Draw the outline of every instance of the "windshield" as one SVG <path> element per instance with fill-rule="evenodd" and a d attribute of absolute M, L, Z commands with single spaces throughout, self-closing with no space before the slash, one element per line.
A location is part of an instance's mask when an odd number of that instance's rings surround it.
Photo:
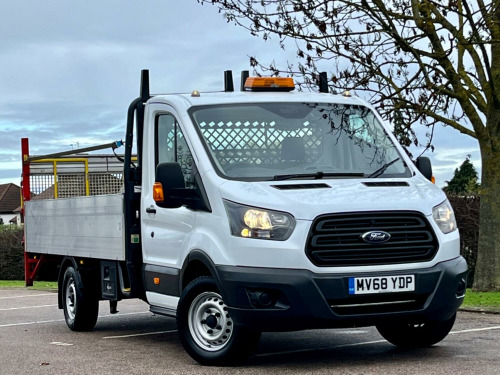
<path fill-rule="evenodd" d="M 221 175 L 232 179 L 247 180 L 297 179 L 310 178 L 396 177 L 410 176 L 410 172 L 391 140 L 371 110 L 363 106 L 326 103 L 256 103 L 193 107 L 189 112 L 198 128 L 213 162 Z"/>

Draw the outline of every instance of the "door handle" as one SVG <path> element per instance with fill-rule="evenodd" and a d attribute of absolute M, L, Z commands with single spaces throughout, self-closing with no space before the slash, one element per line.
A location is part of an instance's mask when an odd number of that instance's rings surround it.
<path fill-rule="evenodd" d="M 146 208 L 146 212 L 150 214 L 156 214 L 157 211 L 156 210 L 154 207 L 155 206 L 149 206 L 151 207 Z"/>

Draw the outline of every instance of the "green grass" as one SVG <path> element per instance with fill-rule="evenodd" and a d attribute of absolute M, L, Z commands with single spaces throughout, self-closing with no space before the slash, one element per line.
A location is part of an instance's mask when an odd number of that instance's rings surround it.
<path fill-rule="evenodd" d="M 57 282 L 39 281 L 35 281 L 32 287 L 28 287 L 28 289 L 33 290 L 57 290 Z M 1 280 L 0 281 L 0 288 L 25 288 L 25 282 L 23 281 Z"/>
<path fill-rule="evenodd" d="M 500 292 L 473 292 L 472 290 L 468 289 L 465 296 L 464 302 L 462 306 L 465 307 L 500 307 Z"/>

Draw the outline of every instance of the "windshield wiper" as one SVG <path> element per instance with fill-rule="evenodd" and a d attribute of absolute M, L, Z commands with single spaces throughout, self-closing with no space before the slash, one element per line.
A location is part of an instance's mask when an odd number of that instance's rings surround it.
<path fill-rule="evenodd" d="M 400 160 L 400 157 L 397 158 L 385 164 L 381 167 L 368 176 L 366 177 L 371 178 L 375 178 L 383 174 L 388 167 Z"/>
<path fill-rule="evenodd" d="M 321 179 L 324 177 L 363 177 L 364 175 L 363 173 L 349 172 L 330 173 L 326 173 L 319 170 L 318 172 L 306 174 L 293 174 L 275 175 L 272 180 L 284 180 L 293 179 L 308 178 Z"/>

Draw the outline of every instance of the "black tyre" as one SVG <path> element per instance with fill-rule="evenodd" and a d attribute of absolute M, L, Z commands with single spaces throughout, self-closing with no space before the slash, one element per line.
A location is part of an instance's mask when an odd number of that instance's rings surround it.
<path fill-rule="evenodd" d="M 404 323 L 381 325 L 376 326 L 379 333 L 389 342 L 399 347 L 408 348 L 421 348 L 431 346 L 443 340 L 451 330 L 455 322 L 456 314 L 454 314 L 450 319 L 443 321 L 434 321 L 417 324 L 411 323 Z"/>
<path fill-rule="evenodd" d="M 233 321 L 212 277 L 204 276 L 196 279 L 187 286 L 181 295 L 177 311 L 177 322 L 180 339 L 187 353 L 195 360 L 203 365 L 217 365 L 221 366 L 237 364 L 247 358 L 254 350 L 260 340 L 260 332 L 251 331 L 247 328 L 238 325 Z"/>
<path fill-rule="evenodd" d="M 93 290 L 85 289 L 84 287 L 80 273 L 72 267 L 68 267 L 65 272 L 62 285 L 62 298 L 64 314 L 66 323 L 71 330 L 76 331 L 91 331 L 95 326 L 98 315 L 98 299 Z"/>

